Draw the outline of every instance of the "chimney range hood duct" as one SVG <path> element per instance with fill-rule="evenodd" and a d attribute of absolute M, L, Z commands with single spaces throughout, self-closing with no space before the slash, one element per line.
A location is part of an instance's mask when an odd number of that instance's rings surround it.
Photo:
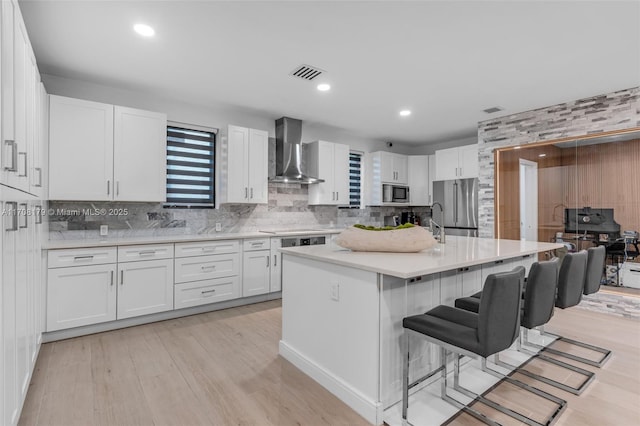
<path fill-rule="evenodd" d="M 286 117 L 276 120 L 276 176 L 270 179 L 270 182 L 279 183 L 292 183 L 313 184 L 325 182 L 324 180 L 308 176 L 301 172 L 302 149 L 301 137 L 302 121 Z"/>

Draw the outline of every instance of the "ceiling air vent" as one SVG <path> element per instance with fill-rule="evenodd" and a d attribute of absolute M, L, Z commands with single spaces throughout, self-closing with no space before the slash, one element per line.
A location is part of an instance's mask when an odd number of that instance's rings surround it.
<path fill-rule="evenodd" d="M 321 75 L 324 71 L 318 68 L 311 66 L 303 64 L 295 68 L 289 75 L 300 78 L 305 80 L 310 81 Z"/>
<path fill-rule="evenodd" d="M 505 110 L 504 109 L 504 108 L 497 106 L 493 107 L 491 107 L 483 110 L 485 113 L 490 114 L 501 111 Z"/>

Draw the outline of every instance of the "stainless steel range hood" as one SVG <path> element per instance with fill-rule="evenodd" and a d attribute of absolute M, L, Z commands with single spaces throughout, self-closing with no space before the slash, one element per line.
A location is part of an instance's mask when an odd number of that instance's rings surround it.
<path fill-rule="evenodd" d="M 324 180 L 308 176 L 303 173 L 301 169 L 302 154 L 301 131 L 303 121 L 287 117 L 282 117 L 276 121 L 276 176 L 270 179 L 270 182 L 281 183 L 291 183 L 314 184 L 324 182 Z"/>

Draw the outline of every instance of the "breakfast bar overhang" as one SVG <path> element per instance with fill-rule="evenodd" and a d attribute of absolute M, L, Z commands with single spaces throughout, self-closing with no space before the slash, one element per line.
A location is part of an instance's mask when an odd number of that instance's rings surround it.
<path fill-rule="evenodd" d="M 401 351 L 402 319 L 407 316 L 422 313 L 440 304 L 452 305 L 456 298 L 470 295 L 480 290 L 488 274 L 509 270 L 521 264 L 528 270 L 539 254 L 560 248 L 561 244 L 465 237 L 448 237 L 446 243 L 417 253 L 354 252 L 332 245 L 283 248 L 282 338 L 279 350 L 281 355 L 323 386 L 374 425 L 383 424 L 384 411 L 401 400 Z M 421 377 L 438 366 L 438 352 L 428 343 L 417 339 L 412 342 L 410 377 Z"/>

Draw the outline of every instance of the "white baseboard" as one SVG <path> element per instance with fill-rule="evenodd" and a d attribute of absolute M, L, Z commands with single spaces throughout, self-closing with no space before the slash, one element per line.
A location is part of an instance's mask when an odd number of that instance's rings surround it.
<path fill-rule="evenodd" d="M 368 398 L 345 382 L 340 378 L 305 357 L 285 342 L 281 340 L 279 343 L 279 354 L 324 387 L 372 424 L 377 425 L 383 425 L 383 406 L 381 402 L 372 400 Z"/>

